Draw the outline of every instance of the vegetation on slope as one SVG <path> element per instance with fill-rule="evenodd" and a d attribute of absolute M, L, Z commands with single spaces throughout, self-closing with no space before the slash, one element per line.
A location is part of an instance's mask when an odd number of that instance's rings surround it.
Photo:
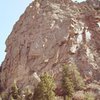
<path fill-rule="evenodd" d="M 27 89 L 22 90 L 19 88 L 18 87 L 16 81 L 14 81 L 14 82 L 8 93 L 4 92 L 0 92 L 0 100 L 58 100 L 57 98 L 58 96 L 55 91 L 56 90 L 56 86 L 55 82 L 53 78 L 50 74 L 46 73 L 45 73 L 40 77 L 41 81 L 38 84 L 34 91 L 34 94 L 33 91 L 32 92 L 30 88 L 25 88 Z M 71 99 L 75 100 L 77 100 L 75 99 L 73 99 L 78 97 L 79 99 L 77 99 L 78 100 L 82 97 L 82 100 L 93 100 L 95 99 L 93 93 L 89 92 L 85 91 L 87 92 L 84 91 L 84 93 L 77 96 L 78 95 L 72 96 L 78 91 L 83 91 L 83 90 L 85 86 L 85 84 L 82 77 L 81 76 L 76 66 L 77 65 L 71 64 L 69 65 L 65 65 L 63 66 L 62 75 L 62 87 L 63 91 L 62 91 L 63 93 L 62 94 L 63 100 L 73 100 Z M 83 96 L 81 96 L 82 94 Z"/>

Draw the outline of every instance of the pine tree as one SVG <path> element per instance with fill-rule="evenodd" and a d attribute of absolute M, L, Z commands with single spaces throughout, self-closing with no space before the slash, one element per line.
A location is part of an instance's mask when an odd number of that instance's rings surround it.
<path fill-rule="evenodd" d="M 82 77 L 81 76 L 79 71 L 78 70 L 77 66 L 74 64 L 70 64 L 69 67 L 71 69 L 70 74 L 71 72 L 71 78 L 73 82 L 74 86 L 75 91 L 76 90 L 80 90 L 84 88 L 85 86 L 85 84 Z"/>
<path fill-rule="evenodd" d="M 71 96 L 72 97 L 74 90 L 74 86 L 71 78 L 71 74 L 68 69 L 70 68 L 68 66 L 64 66 L 63 68 L 63 72 L 62 85 L 64 92 L 64 100 L 66 100 L 66 94 L 68 99 L 69 97 L 69 100 L 70 100 Z"/>
<path fill-rule="evenodd" d="M 55 100 L 55 92 L 54 94 L 55 86 L 54 81 L 52 75 L 51 77 L 48 73 L 44 73 L 44 75 L 40 77 L 41 81 L 38 85 L 36 89 L 35 88 L 35 92 L 33 98 L 35 100 Z"/>
<path fill-rule="evenodd" d="M 85 84 L 82 77 L 81 76 L 76 65 L 75 64 L 71 64 L 69 65 L 64 65 L 63 71 L 64 75 L 65 76 L 69 78 L 73 83 L 75 91 L 76 90 L 80 90 L 84 88 L 85 86 Z M 77 83 L 78 83 L 78 84 L 77 85 Z"/>

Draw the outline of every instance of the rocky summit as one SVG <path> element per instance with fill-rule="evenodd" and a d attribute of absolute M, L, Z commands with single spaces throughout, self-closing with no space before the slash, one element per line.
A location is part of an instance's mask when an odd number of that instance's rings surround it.
<path fill-rule="evenodd" d="M 39 76 L 43 74 L 41 73 L 48 72 L 53 75 L 56 82 L 57 86 L 59 86 L 61 79 L 62 65 L 64 64 L 68 64 L 72 63 L 76 64 L 86 84 L 92 83 L 99 84 L 100 86 L 100 0 L 88 0 L 80 3 L 69 0 L 33 0 L 31 4 L 27 7 L 24 13 L 19 19 L 14 26 L 12 31 L 6 41 L 6 56 L 1 66 L 0 71 L 0 83 L 4 90 L 8 90 L 11 85 L 15 79 L 17 80 L 19 87 L 32 86 L 33 90 L 37 82 L 40 81 Z"/>

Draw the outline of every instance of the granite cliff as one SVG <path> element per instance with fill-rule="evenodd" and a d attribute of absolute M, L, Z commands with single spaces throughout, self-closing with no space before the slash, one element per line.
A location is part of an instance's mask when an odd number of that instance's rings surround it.
<path fill-rule="evenodd" d="M 70 0 L 34 0 L 26 9 L 24 13 L 19 19 L 14 26 L 12 31 L 6 41 L 6 56 L 4 62 L 2 63 L 0 71 L 1 85 L 4 89 L 8 89 L 11 85 L 15 78 L 17 80 L 19 87 L 29 86 L 31 85 L 35 85 L 33 78 L 38 76 L 47 71 L 52 74 L 53 74 L 57 84 L 58 86 L 60 83 L 60 78 L 62 70 L 62 64 L 67 63 L 65 64 L 73 63 L 77 65 L 79 70 L 85 81 L 86 82 L 92 82 L 99 83 L 100 81 L 100 4 L 99 0 L 88 0 L 85 2 L 80 3 L 74 2 Z"/>

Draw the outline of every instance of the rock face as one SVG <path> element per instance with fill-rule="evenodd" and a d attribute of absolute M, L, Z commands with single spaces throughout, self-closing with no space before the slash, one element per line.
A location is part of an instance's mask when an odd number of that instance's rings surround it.
<path fill-rule="evenodd" d="M 100 9 L 100 0 L 87 0 L 88 3 L 92 5 L 95 9 Z"/>
<path fill-rule="evenodd" d="M 87 2 L 77 3 L 75 3 L 70 0 L 35 0 L 28 6 L 25 12 L 16 23 L 13 28 L 13 29 L 6 42 L 6 47 L 7 45 L 6 51 L 7 53 L 4 61 L 2 64 L 0 75 L 1 79 L 1 84 L 6 90 L 10 87 L 14 80 L 15 79 L 17 80 L 20 87 L 23 87 L 29 85 L 35 85 L 34 81 L 34 75 L 36 75 L 38 81 L 38 75 L 40 75 L 44 72 L 48 71 L 49 73 L 53 74 L 57 84 L 59 84 L 61 79 L 60 77 L 62 69 L 62 64 L 67 63 L 65 64 L 71 63 L 69 62 L 74 63 L 78 66 L 79 70 L 85 81 L 89 81 L 93 82 L 94 80 L 98 82 L 100 81 L 100 10 L 98 9 L 99 10 L 94 9 L 94 7 Z"/>

